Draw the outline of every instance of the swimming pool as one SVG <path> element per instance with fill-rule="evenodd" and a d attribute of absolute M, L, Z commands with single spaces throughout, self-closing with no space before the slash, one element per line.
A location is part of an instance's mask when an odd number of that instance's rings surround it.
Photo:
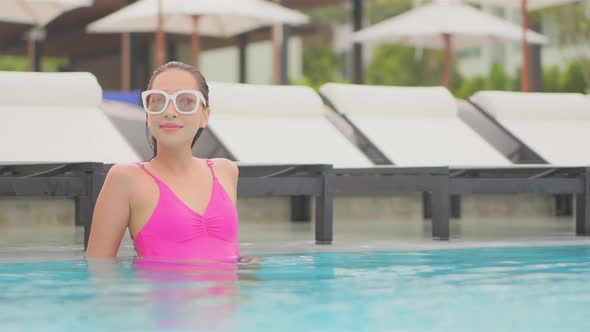
<path fill-rule="evenodd" d="M 184 330 L 261 331 L 576 331 L 590 331 L 590 246 L 570 246 L 458 249 L 451 250 L 264 255 L 260 266 L 245 266 L 235 269 L 226 265 L 163 265 L 127 259 L 90 265 L 84 260 L 7 263 L 0 263 L 0 331 L 180 331 Z"/>

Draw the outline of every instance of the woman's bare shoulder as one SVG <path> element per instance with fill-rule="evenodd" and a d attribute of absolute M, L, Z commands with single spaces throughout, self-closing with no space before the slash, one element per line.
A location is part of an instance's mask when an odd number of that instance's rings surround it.
<path fill-rule="evenodd" d="M 215 168 L 218 173 L 221 172 L 228 177 L 237 179 L 237 178 L 239 174 L 239 169 L 236 163 L 235 162 L 225 158 L 214 158 L 210 160 L 212 160 Z"/>
<path fill-rule="evenodd" d="M 235 201 L 237 200 L 237 188 L 238 184 L 239 170 L 235 162 L 224 158 L 216 158 L 211 160 L 213 161 L 213 165 L 218 178 L 225 188 L 229 194 L 231 198 Z"/>
<path fill-rule="evenodd" d="M 214 158 L 210 160 L 213 161 L 213 166 L 215 167 L 215 171 L 218 177 L 223 179 L 230 183 L 234 186 L 236 186 L 238 181 L 238 177 L 240 173 L 240 171 L 237 164 L 229 159 L 221 158 Z"/>
<path fill-rule="evenodd" d="M 120 163 L 118 164 L 114 164 L 109 170 L 107 174 L 107 179 L 116 184 L 123 187 L 132 188 L 137 182 L 140 178 L 142 172 L 139 166 L 135 164 L 128 164 Z"/>
<path fill-rule="evenodd" d="M 112 176 L 122 180 L 131 178 L 135 176 L 140 173 L 140 168 L 137 164 L 131 163 L 116 163 L 109 169 L 108 174 Z"/>

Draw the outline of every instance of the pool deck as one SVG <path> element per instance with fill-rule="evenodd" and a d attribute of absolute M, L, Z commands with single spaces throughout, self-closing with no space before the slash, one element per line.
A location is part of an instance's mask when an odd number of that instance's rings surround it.
<path fill-rule="evenodd" d="M 579 245 L 590 246 L 590 237 L 576 236 L 574 232 L 574 222 L 572 217 L 521 217 L 505 219 L 483 218 L 466 218 L 451 221 L 451 239 L 447 241 L 434 240 L 430 238 L 431 223 L 420 219 L 403 221 L 377 220 L 372 221 L 354 220 L 337 220 L 334 226 L 334 243 L 330 245 L 315 245 L 314 240 L 314 223 L 294 223 L 287 221 L 259 220 L 253 221 L 245 220 L 241 221 L 240 239 L 241 253 L 246 256 L 268 254 L 323 252 L 394 251 L 437 250 L 484 247 L 541 246 Z M 73 259 L 80 259 L 85 256 L 82 249 L 83 229 L 72 225 L 11 225 L 11 228 L 4 228 L 0 237 L 0 262 L 10 262 Z M 118 257 L 127 258 L 135 256 L 132 243 L 127 233 L 123 239 Z"/>

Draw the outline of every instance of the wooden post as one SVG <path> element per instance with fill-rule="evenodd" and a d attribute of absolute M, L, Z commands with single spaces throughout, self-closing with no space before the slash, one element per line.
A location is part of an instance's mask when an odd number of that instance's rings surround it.
<path fill-rule="evenodd" d="M 121 36 L 121 87 L 122 91 L 131 91 L 131 38 L 130 33 L 123 33 Z"/>
<path fill-rule="evenodd" d="M 521 91 L 526 92 L 530 92 L 530 64 L 531 60 L 530 51 L 527 38 L 527 32 L 529 28 L 529 18 L 527 0 L 521 0 L 521 6 L 523 25 L 523 36 L 522 40 L 523 58 L 522 72 L 521 83 Z"/>
<path fill-rule="evenodd" d="M 452 47 L 451 38 L 450 34 L 443 34 L 444 48 L 444 80 L 443 78 L 444 86 L 449 90 L 451 86 L 452 76 Z"/>
<path fill-rule="evenodd" d="M 158 0 L 158 19 L 156 35 L 156 46 L 157 48 L 156 53 L 157 65 L 158 67 L 165 64 L 166 60 L 165 41 L 164 26 L 163 7 L 162 0 Z"/>
<path fill-rule="evenodd" d="M 200 31 L 199 27 L 200 17 L 198 16 L 193 16 L 193 29 L 192 40 L 193 60 L 193 64 L 196 68 L 200 68 Z"/>

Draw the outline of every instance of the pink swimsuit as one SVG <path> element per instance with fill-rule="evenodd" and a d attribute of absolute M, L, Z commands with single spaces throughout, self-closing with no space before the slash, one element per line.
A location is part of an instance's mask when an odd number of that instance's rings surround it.
<path fill-rule="evenodd" d="M 219 181 L 217 177 L 211 160 L 206 159 L 213 177 L 213 183 L 210 201 L 203 215 L 196 212 L 183 202 L 169 187 L 146 168 L 141 162 L 137 164 L 153 178 L 159 186 L 160 197 L 154 212 L 144 227 L 133 240 L 137 252 L 142 258 L 177 261 L 182 260 L 228 262 L 237 262 L 240 256 L 238 239 L 239 229 L 239 220 L 236 206 Z"/>

